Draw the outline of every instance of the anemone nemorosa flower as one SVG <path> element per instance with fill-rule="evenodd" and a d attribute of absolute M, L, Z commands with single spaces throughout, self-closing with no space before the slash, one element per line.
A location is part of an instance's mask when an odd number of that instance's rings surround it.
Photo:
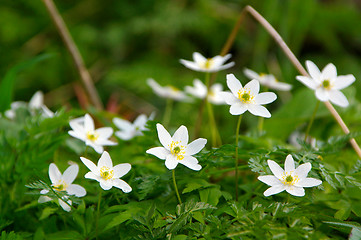
<path fill-rule="evenodd" d="M 224 56 L 220 56 L 218 55 L 212 58 L 206 58 L 199 53 L 194 51 L 193 56 L 193 62 L 191 61 L 186 60 L 182 59 L 180 61 L 183 65 L 190 69 L 197 71 L 204 72 L 217 72 L 221 70 L 227 69 L 231 67 L 236 63 L 232 62 L 225 64 L 225 62 L 231 58 L 231 54 L 228 54 Z"/>
<path fill-rule="evenodd" d="M 81 160 L 91 171 L 85 174 L 85 178 L 91 179 L 95 180 L 99 182 L 102 189 L 107 190 L 111 189 L 113 186 L 118 188 L 122 190 L 123 192 L 128 193 L 132 191 L 132 189 L 129 184 L 122 180 L 120 178 L 129 172 L 132 166 L 128 163 L 124 163 L 113 166 L 112 161 L 108 152 L 104 151 L 99 160 L 97 165 L 88 159 L 83 157 L 80 157 Z"/>
<path fill-rule="evenodd" d="M 254 115 L 268 118 L 272 116 L 266 108 L 261 105 L 270 103 L 274 101 L 277 97 L 275 93 L 271 92 L 267 92 L 259 93 L 260 86 L 258 80 L 253 80 L 249 82 L 243 87 L 239 80 L 232 74 L 227 74 L 227 84 L 231 92 L 223 92 L 221 93 L 225 101 L 229 105 L 231 105 L 230 110 L 231 115 L 239 115 L 243 114 L 247 110 Z"/>
<path fill-rule="evenodd" d="M 188 101 L 188 98 L 184 92 L 173 86 L 167 85 L 169 86 L 164 86 L 164 87 L 158 84 L 154 79 L 150 78 L 148 80 L 147 78 L 147 83 L 153 90 L 155 94 L 163 98 L 174 99 L 172 100 L 183 101 Z"/>
<path fill-rule="evenodd" d="M 335 66 L 330 62 L 321 72 L 315 64 L 311 61 L 306 61 L 306 66 L 310 77 L 302 76 L 298 76 L 295 78 L 301 82 L 309 88 L 315 91 L 315 94 L 318 99 L 323 102 L 328 101 L 328 100 L 337 105 L 342 107 L 346 107 L 350 104 L 345 96 L 340 90 L 347 87 L 352 84 L 355 80 L 355 78 L 352 74 L 337 76 L 337 71 Z"/>
<path fill-rule="evenodd" d="M 64 172 L 62 175 L 57 166 L 53 162 L 49 166 L 49 177 L 52 183 L 51 187 L 56 191 L 60 192 L 61 191 L 65 191 L 69 195 L 74 195 L 77 197 L 82 197 L 86 195 L 86 190 L 81 186 L 77 184 L 73 184 L 73 182 L 77 176 L 80 167 L 76 164 L 71 164 Z M 72 205 L 72 201 L 68 199 L 65 195 L 62 199 L 58 199 L 60 205 L 64 210 L 69 212 L 72 208 L 68 205 Z M 37 202 L 42 203 L 47 202 L 53 200 L 53 199 L 47 196 L 40 196 Z M 40 192 L 42 194 L 46 194 L 50 191 L 45 189 Z"/>
<path fill-rule="evenodd" d="M 198 98 L 203 99 L 207 97 L 207 100 L 211 103 L 219 105 L 220 104 L 225 104 L 224 100 L 220 94 L 223 90 L 223 86 L 221 84 L 217 83 L 211 86 L 208 93 L 206 85 L 201 81 L 199 79 L 195 79 L 193 82 L 193 86 L 186 86 L 184 91 Z"/>
<path fill-rule="evenodd" d="M 162 125 L 158 123 L 156 126 L 160 143 L 164 146 L 162 147 L 155 147 L 150 149 L 145 152 L 151 154 L 165 161 L 165 165 L 169 170 L 175 169 L 178 163 L 182 164 L 190 169 L 198 171 L 203 167 L 198 164 L 198 160 L 192 156 L 202 150 L 207 142 L 207 140 L 203 138 L 199 138 L 188 144 L 189 137 L 187 128 L 183 125 L 178 128 L 172 137 L 170 135 L 166 129 Z"/>
<path fill-rule="evenodd" d="M 304 196 L 305 194 L 304 187 L 312 187 L 320 185 L 323 182 L 314 178 L 308 178 L 307 176 L 311 168 L 311 163 L 306 163 L 299 165 L 295 170 L 294 160 L 290 154 L 286 157 L 285 164 L 285 168 L 284 170 L 275 162 L 271 160 L 268 160 L 268 165 L 274 175 L 259 176 L 258 179 L 271 187 L 267 189 L 264 193 L 265 196 L 273 195 L 281 192 L 285 190 L 290 194 L 296 196 Z"/>
<path fill-rule="evenodd" d="M 123 140 L 129 140 L 135 137 L 136 136 L 142 136 L 144 131 L 149 130 L 145 127 L 148 120 L 152 120 L 154 115 L 153 113 L 149 118 L 144 114 L 141 114 L 135 119 L 133 123 L 132 123 L 127 120 L 115 117 L 114 119 L 113 117 L 113 122 L 116 127 L 120 129 L 120 131 L 116 131 L 115 134 L 118 137 Z"/>
<path fill-rule="evenodd" d="M 281 82 L 278 81 L 275 76 L 271 74 L 267 74 L 261 73 L 259 74 L 250 69 L 245 68 L 244 70 L 244 74 L 249 78 L 251 79 L 255 79 L 259 81 L 261 85 L 263 85 L 271 89 L 283 91 L 287 91 L 291 90 L 292 86 L 292 85 L 287 83 Z"/>
<path fill-rule="evenodd" d="M 104 127 L 95 129 L 93 120 L 89 114 L 85 114 L 84 118 L 77 118 L 69 122 L 70 126 L 73 130 L 68 131 L 69 135 L 84 141 L 87 146 L 91 146 L 97 153 L 102 153 L 104 150 L 103 146 L 117 145 L 117 143 L 109 140 L 109 139 L 113 133 L 113 129 L 110 127 Z"/>

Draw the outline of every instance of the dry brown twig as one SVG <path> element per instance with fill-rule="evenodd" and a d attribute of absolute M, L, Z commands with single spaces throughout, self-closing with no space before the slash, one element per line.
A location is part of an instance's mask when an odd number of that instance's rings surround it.
<path fill-rule="evenodd" d="M 244 8 L 240 14 L 240 16 L 229 37 L 221 52 L 221 56 L 227 54 L 232 46 L 238 31 L 244 18 L 245 13 L 248 13 L 262 25 L 265 29 L 274 39 L 298 71 L 304 76 L 308 76 L 308 73 L 287 45 L 279 34 L 265 18 L 260 14 L 252 7 L 248 5 Z M 345 123 L 341 117 L 333 106 L 328 100 L 324 104 L 336 121 L 340 126 L 345 134 L 349 134 L 350 131 Z M 361 158 L 361 150 L 355 139 L 351 138 L 349 141 L 351 145 L 354 149 L 359 158 Z"/>

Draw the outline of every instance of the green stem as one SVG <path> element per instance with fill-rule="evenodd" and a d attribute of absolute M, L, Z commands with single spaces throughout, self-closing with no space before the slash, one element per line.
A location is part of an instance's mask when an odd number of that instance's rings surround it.
<path fill-rule="evenodd" d="M 211 104 L 208 100 L 208 95 L 210 91 L 210 85 L 209 87 L 210 77 L 210 73 L 208 72 L 206 72 L 205 83 L 206 81 L 207 95 L 205 99 L 205 100 L 207 107 L 208 116 L 211 127 L 212 145 L 214 147 L 218 146 L 217 145 L 217 140 L 220 145 L 221 145 L 221 140 L 217 127 L 214 115 L 213 109 Z"/>
<path fill-rule="evenodd" d="M 239 134 L 240 126 L 242 118 L 242 115 L 240 115 L 238 121 L 236 131 L 236 143 L 235 160 L 235 187 L 236 201 L 238 201 L 238 146 Z"/>
<path fill-rule="evenodd" d="M 304 141 L 307 141 L 308 136 L 314 120 L 315 116 L 319 106 L 320 101 L 318 99 L 314 110 L 310 120 L 307 127 L 305 135 Z"/>
<path fill-rule="evenodd" d="M 98 202 L 97 207 L 97 212 L 96 227 L 96 239 L 98 239 L 98 227 L 99 223 L 100 211 L 100 207 L 102 195 L 102 189 L 99 194 Z"/>
<path fill-rule="evenodd" d="M 163 118 L 163 124 L 166 128 L 167 127 L 170 121 L 171 117 L 172 110 L 173 106 L 173 100 L 169 98 L 166 101 L 166 106 Z"/>
<path fill-rule="evenodd" d="M 178 190 L 175 177 L 175 169 L 173 169 L 172 172 L 173 182 L 176 193 L 178 200 L 179 204 L 183 204 L 182 203 Z"/>
<path fill-rule="evenodd" d="M 194 132 L 194 138 L 198 138 L 199 136 L 199 135 L 201 128 L 203 116 L 203 113 L 206 99 L 205 98 L 202 102 L 201 100 L 200 106 L 199 104 L 198 115 L 196 121 Z"/>
<path fill-rule="evenodd" d="M 264 118 L 263 117 L 259 117 L 258 122 L 258 128 L 260 135 L 262 133 L 263 129 Z"/>

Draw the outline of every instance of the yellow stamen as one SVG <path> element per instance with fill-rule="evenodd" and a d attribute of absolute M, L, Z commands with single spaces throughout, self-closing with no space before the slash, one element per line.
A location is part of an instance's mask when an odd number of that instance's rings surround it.
<path fill-rule="evenodd" d="M 203 67 L 206 69 L 210 69 L 213 65 L 213 59 L 211 58 L 209 59 L 207 59 L 206 62 L 205 62 Z"/>
<path fill-rule="evenodd" d="M 252 103 L 254 101 L 254 97 L 250 92 L 249 90 L 247 91 L 243 89 L 242 89 L 238 91 L 238 98 L 241 102 L 246 103 Z"/>
<path fill-rule="evenodd" d="M 181 145 L 178 144 L 181 142 L 177 141 L 172 141 L 172 142 L 169 146 L 172 156 L 173 154 L 176 158 L 177 156 L 177 160 L 181 160 L 184 159 L 185 149 L 185 147 Z"/>
<path fill-rule="evenodd" d="M 322 82 L 322 87 L 327 90 L 330 90 L 332 86 L 332 85 L 329 79 L 327 79 Z"/>
<path fill-rule="evenodd" d="M 66 185 L 65 183 L 61 181 L 60 183 L 59 181 L 59 184 L 53 186 L 53 189 L 57 191 L 65 191 L 67 187 L 67 183 Z"/>
<path fill-rule="evenodd" d="M 88 131 L 86 135 L 86 138 L 91 141 L 93 142 L 97 140 L 99 138 L 99 134 L 95 131 Z"/>
<path fill-rule="evenodd" d="M 113 178 L 114 174 L 114 171 L 107 167 L 103 166 L 100 170 L 100 175 L 104 180 L 108 180 Z"/>
<path fill-rule="evenodd" d="M 290 186 L 294 185 L 300 180 L 298 176 L 297 175 L 293 175 L 292 177 L 291 173 L 285 173 L 282 177 L 282 178 L 281 182 L 285 185 L 290 185 Z"/>

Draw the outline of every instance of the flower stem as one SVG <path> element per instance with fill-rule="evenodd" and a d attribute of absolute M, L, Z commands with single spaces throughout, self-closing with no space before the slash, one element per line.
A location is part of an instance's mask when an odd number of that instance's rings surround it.
<path fill-rule="evenodd" d="M 201 128 L 202 123 L 204 108 L 206 99 L 205 98 L 202 102 L 201 100 L 200 106 L 199 104 L 198 115 L 196 121 L 196 123 L 194 129 L 194 138 L 198 138 L 200 134 L 199 135 Z"/>
<path fill-rule="evenodd" d="M 306 142 L 311 128 L 317 112 L 320 102 L 318 99 L 314 110 L 310 120 L 309 122 L 306 130 L 305 135 L 304 141 Z"/>
<path fill-rule="evenodd" d="M 211 125 L 212 145 L 214 147 L 218 146 L 217 145 L 217 141 L 221 146 L 221 141 L 217 127 L 214 115 L 213 109 L 211 104 L 208 100 L 208 96 L 210 89 L 209 85 L 210 79 L 210 73 L 208 72 L 206 72 L 205 83 L 206 81 L 207 94 L 205 100 L 206 102 L 208 115 L 209 121 Z"/>
<path fill-rule="evenodd" d="M 175 177 L 175 169 L 172 170 L 172 174 L 173 182 L 174 186 L 178 200 L 179 204 L 183 204 L 182 203 L 178 190 Z"/>
<path fill-rule="evenodd" d="M 96 239 L 98 239 L 98 229 L 100 213 L 100 207 L 102 195 L 102 191 L 100 191 L 98 201 L 97 208 L 97 212 L 96 227 Z"/>
<path fill-rule="evenodd" d="M 242 115 L 240 115 L 238 121 L 236 129 L 236 142 L 235 159 L 235 187 L 236 201 L 238 201 L 238 147 L 239 133 L 242 117 Z"/>
<path fill-rule="evenodd" d="M 171 117 L 172 110 L 173 106 L 173 100 L 169 98 L 169 99 L 166 100 L 166 106 L 163 118 L 163 124 L 166 128 L 167 127 L 170 121 Z"/>

